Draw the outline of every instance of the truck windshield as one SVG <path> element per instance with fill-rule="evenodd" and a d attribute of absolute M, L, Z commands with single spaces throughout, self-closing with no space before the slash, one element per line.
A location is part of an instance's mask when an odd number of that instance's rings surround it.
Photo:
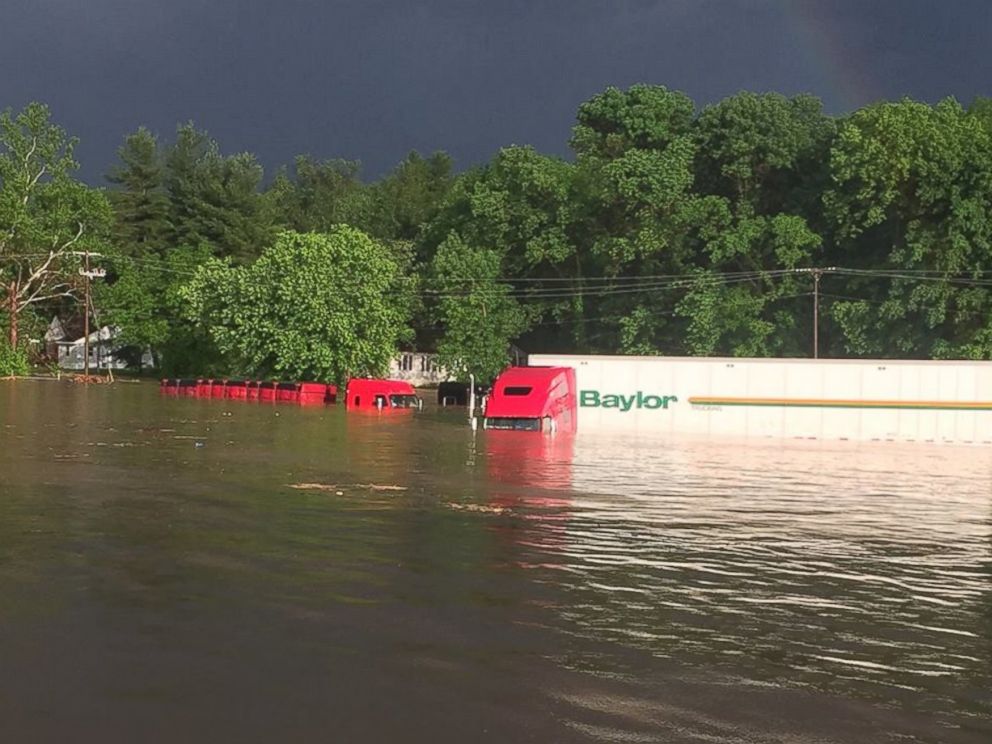
<path fill-rule="evenodd" d="M 537 418 L 490 417 L 486 419 L 486 427 L 490 429 L 512 430 L 541 431 L 541 420 Z"/>
<path fill-rule="evenodd" d="M 390 405 L 394 408 L 418 408 L 418 398 L 414 395 L 390 395 Z"/>

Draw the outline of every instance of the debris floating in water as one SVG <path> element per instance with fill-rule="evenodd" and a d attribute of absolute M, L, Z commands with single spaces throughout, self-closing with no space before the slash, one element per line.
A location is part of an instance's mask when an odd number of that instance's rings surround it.
<path fill-rule="evenodd" d="M 332 491 L 339 495 L 343 495 L 343 491 L 338 489 L 349 488 L 363 489 L 377 491 L 407 491 L 407 487 L 395 485 L 367 484 L 352 484 L 339 486 L 335 484 L 307 483 L 298 483 L 294 484 L 288 484 L 288 487 L 298 490 L 303 490 Z"/>
<path fill-rule="evenodd" d="M 473 504 L 464 504 L 452 502 L 445 502 L 444 506 L 451 509 L 492 514 L 503 514 L 511 512 L 508 508 L 496 506 Z"/>
<path fill-rule="evenodd" d="M 309 490 L 332 491 L 336 490 L 338 486 L 331 484 L 307 483 L 299 483 L 295 484 L 288 484 L 288 487 L 298 490 Z"/>

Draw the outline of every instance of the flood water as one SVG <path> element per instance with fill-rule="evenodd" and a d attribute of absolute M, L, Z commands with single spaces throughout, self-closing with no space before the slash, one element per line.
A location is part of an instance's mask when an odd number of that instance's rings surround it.
<path fill-rule="evenodd" d="M 992 742 L 992 451 L 953 447 L 547 437 L 527 432 L 469 432 L 463 410 L 381 415 L 234 401 L 162 398 L 151 384 L 100 386 L 0 381 L 0 741 L 7 742 L 948 742 Z"/>

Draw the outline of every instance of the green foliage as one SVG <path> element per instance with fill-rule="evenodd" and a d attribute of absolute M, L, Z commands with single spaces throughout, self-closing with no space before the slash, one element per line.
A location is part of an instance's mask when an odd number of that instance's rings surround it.
<path fill-rule="evenodd" d="M 701 189 L 750 205 L 752 210 L 762 214 L 787 208 L 803 198 L 801 191 L 812 175 L 823 172 L 816 162 L 823 159 L 835 129 L 833 121 L 823 114 L 820 100 L 804 94 L 791 99 L 772 93 L 759 95 L 745 91 L 704 109 L 695 126 L 695 138 L 699 145 L 697 177 Z"/>
<path fill-rule="evenodd" d="M 580 106 L 571 142 L 577 156 L 575 165 L 560 163 L 525 148 L 506 148 L 487 165 L 461 176 L 418 242 L 418 255 L 426 262 L 455 233 L 471 251 L 492 251 L 500 257 L 500 279 L 511 286 L 531 322 L 519 343 L 534 348 L 597 352 L 806 356 L 812 344 L 811 267 L 848 266 L 868 273 L 825 273 L 821 309 L 821 353 L 893 356 L 989 357 L 989 297 L 992 172 L 990 105 L 978 99 L 967 112 L 951 100 L 934 107 L 909 101 L 868 107 L 839 122 L 823 114 L 820 102 L 809 96 L 741 93 L 697 113 L 688 97 L 663 87 L 639 85 L 624 91 L 611 88 Z"/>
<path fill-rule="evenodd" d="M 211 255 L 210 246 L 202 245 L 196 248 L 181 247 L 170 250 L 163 257 L 147 253 L 144 257 L 118 256 L 104 262 L 112 267 L 106 283 L 96 285 L 96 306 L 100 308 L 102 320 L 122 329 L 120 339 L 131 352 L 132 359 L 140 359 L 144 350 L 150 350 L 157 370 L 166 375 L 197 375 L 224 372 L 219 353 L 207 335 L 184 317 L 182 288 Z"/>
<path fill-rule="evenodd" d="M 688 352 L 694 355 L 711 356 L 721 354 L 744 357 L 768 356 L 775 352 L 773 334 L 777 326 L 768 318 L 767 307 L 774 302 L 774 285 L 766 285 L 767 293 L 755 292 L 750 286 L 728 285 L 712 275 L 701 274 L 678 306 L 677 313 L 689 319 L 685 334 L 685 342 Z"/>
<path fill-rule="evenodd" d="M 175 143 L 164 154 L 164 184 L 169 198 L 171 231 L 170 240 L 172 245 L 209 245 L 216 256 L 231 257 L 242 264 L 251 260 L 273 241 L 275 229 L 259 191 L 264 171 L 250 152 L 223 157 L 217 143 L 191 124 L 178 127 Z"/>
<path fill-rule="evenodd" d="M 501 150 L 488 165 L 466 175 L 455 184 L 435 218 L 423 232 L 418 253 L 425 261 L 447 243 L 450 256 L 443 264 L 451 265 L 452 240 L 464 246 L 466 256 L 492 256 L 488 261 L 496 261 L 496 272 L 487 275 L 490 280 L 520 276 L 532 281 L 547 279 L 557 283 L 563 290 L 554 297 L 545 297 L 539 292 L 530 293 L 525 287 L 515 288 L 515 293 L 530 308 L 530 315 L 555 315 L 565 326 L 565 341 L 582 329 L 582 264 L 570 236 L 570 195 L 574 167 L 562 160 L 541 155 L 531 148 L 513 147 Z M 504 359 L 508 342 L 498 341 L 489 358 Z M 542 337 L 539 330 L 531 336 L 531 342 L 547 348 L 547 336 Z M 442 265 L 435 262 L 433 273 L 436 281 L 447 281 L 439 274 Z M 451 328 L 442 324 L 445 336 L 453 332 Z"/>
<path fill-rule="evenodd" d="M 38 104 L 0 118 L 0 299 L 9 339 L 76 302 L 78 251 L 100 249 L 110 275 L 96 289 L 101 321 L 119 325 L 135 353 L 150 347 L 161 370 L 197 374 L 218 371 L 342 379 L 353 373 L 381 371 L 400 342 L 437 350 L 456 374 L 490 378 L 506 363 L 511 343 L 533 350 L 614 353 L 802 356 L 811 352 L 813 267 L 842 267 L 821 275 L 820 354 L 992 359 L 992 103 L 979 97 L 966 109 L 949 99 L 934 106 L 909 100 L 871 105 L 840 119 L 826 116 L 816 97 L 742 92 L 699 111 L 685 94 L 660 86 L 636 85 L 624 90 L 609 88 L 580 105 L 570 141 L 574 163 L 518 146 L 503 148 L 488 162 L 454 177 L 449 156 L 411 153 L 381 180 L 364 182 L 356 161 L 299 157 L 263 188 L 263 171 L 251 153 L 223 155 L 217 142 L 189 123 L 167 144 L 142 128 L 126 137 L 110 175 L 110 198 L 73 180 L 75 143 Z"/>
<path fill-rule="evenodd" d="M 525 273 L 565 261 L 575 254 L 567 236 L 568 220 L 568 202 L 571 166 L 561 160 L 541 155 L 531 148 L 511 147 L 500 151 L 489 165 L 463 179 L 452 192 L 435 221 L 431 223 L 426 242 L 443 242 L 452 231 L 457 231 L 467 243 L 477 246 L 489 245 L 498 249 L 514 272 Z"/>
<path fill-rule="evenodd" d="M 107 177 L 116 188 L 110 192 L 115 211 L 114 248 L 104 262 L 111 270 L 105 285 L 97 285 L 97 302 L 103 320 L 119 326 L 132 357 L 139 358 L 143 349 L 151 349 L 156 365 L 163 374 L 205 374 L 219 369 L 220 355 L 209 336 L 183 316 L 179 290 L 210 255 L 228 258 L 240 263 L 249 262 L 274 240 L 276 220 L 271 201 L 261 195 L 262 170 L 251 154 L 222 155 L 217 143 L 190 123 L 178 127 L 175 142 L 164 146 L 144 128 L 126 137 L 118 153 L 120 162 Z"/>
<path fill-rule="evenodd" d="M 626 91 L 611 87 L 580 106 L 577 114 L 578 124 L 574 129 L 571 144 L 577 154 L 615 160 L 631 149 L 662 150 L 678 137 L 688 133 L 694 116 L 695 106 L 691 99 L 682 93 L 671 91 L 662 86 L 634 85 Z"/>
<path fill-rule="evenodd" d="M 649 353 L 661 350 L 681 354 L 680 331 L 674 312 L 677 296 L 650 278 L 686 273 L 700 247 L 700 225 L 704 224 L 708 206 L 693 192 L 696 146 L 692 138 L 695 105 L 685 95 L 660 86 L 638 86 L 625 91 L 610 89 L 580 106 L 572 141 L 577 157 L 569 214 L 573 216 L 569 231 L 585 276 L 612 279 L 595 283 L 595 291 L 584 289 L 582 322 L 575 339 L 591 351 Z M 638 286 L 652 287 L 650 291 L 635 291 Z"/>
<path fill-rule="evenodd" d="M 107 177 L 108 181 L 118 187 L 109 194 L 115 213 L 114 243 L 124 254 L 134 256 L 162 255 L 166 251 L 172 230 L 169 214 L 170 203 L 164 189 L 164 163 L 157 138 L 145 128 L 139 128 L 136 132 L 127 136 L 118 151 L 120 164 L 112 169 Z"/>
<path fill-rule="evenodd" d="M 30 370 L 30 366 L 26 352 L 21 348 L 10 346 L 5 340 L 0 340 L 0 378 L 16 376 L 23 376 L 29 374 Z"/>
<path fill-rule="evenodd" d="M 790 99 L 777 94 L 740 93 L 704 110 L 695 123 L 694 139 L 699 145 L 695 162 L 696 188 L 709 201 L 699 224 L 705 261 L 694 261 L 703 269 L 679 302 L 676 314 L 686 319 L 685 348 L 691 354 L 726 354 L 735 356 L 802 355 L 808 350 L 808 301 L 801 299 L 803 284 L 789 271 L 817 264 L 823 239 L 810 225 L 817 222 L 818 201 L 808 193 L 823 169 L 816 166 L 834 133 L 833 122 L 822 114 L 820 101 L 806 95 Z"/>
<path fill-rule="evenodd" d="M 435 255 L 432 266 L 432 285 L 438 294 L 436 309 L 438 321 L 446 330 L 438 345 L 440 364 L 460 379 L 467 380 L 470 373 L 479 381 L 491 381 L 509 363 L 511 342 L 527 329 L 528 321 L 526 312 L 510 294 L 510 286 L 498 280 L 502 272 L 501 257 L 495 250 L 470 247 L 454 232 L 442 244 Z"/>
<path fill-rule="evenodd" d="M 414 241 L 419 235 L 421 227 L 433 219 L 453 182 L 451 157 L 442 152 L 437 152 L 426 158 L 412 151 L 394 170 L 383 179 L 369 187 L 371 207 L 366 229 L 373 236 L 383 240 Z"/>
<path fill-rule="evenodd" d="M 869 270 L 887 269 L 892 276 L 879 278 L 866 275 L 849 282 L 849 290 L 860 298 L 836 302 L 830 314 L 843 334 L 845 352 L 887 356 L 992 358 L 988 329 L 992 306 L 992 295 L 981 283 L 992 270 L 992 132 L 982 106 L 969 113 L 950 98 L 934 106 L 908 100 L 871 106 L 854 113 L 842 126 L 831 155 L 832 186 L 823 197 L 838 245 L 838 262 Z"/>
<path fill-rule="evenodd" d="M 180 291 L 186 317 L 197 324 L 215 342 L 232 371 L 263 378 L 273 376 L 343 382 L 350 376 L 383 374 L 399 343 L 408 338 L 407 322 L 412 288 L 386 247 L 356 229 L 342 226 L 330 229 L 326 234 L 285 232 L 253 264 L 238 267 L 213 259 L 201 266 L 192 281 Z"/>
<path fill-rule="evenodd" d="M 89 188 L 72 178 L 77 166 L 74 156 L 75 141 L 60 127 L 51 122 L 49 108 L 33 102 L 15 116 L 8 111 L 0 113 L 0 286 L 7 318 L 8 339 L 11 346 L 18 346 L 18 322 L 21 314 L 43 304 L 74 296 L 79 277 L 76 272 L 80 262 L 73 252 L 99 250 L 105 246 L 113 213 L 103 193 Z"/>
<path fill-rule="evenodd" d="M 371 209 L 367 190 L 360 178 L 360 164 L 354 161 L 334 160 L 319 162 L 307 156 L 298 156 L 295 161 L 295 179 L 291 179 L 284 171 L 266 194 L 280 215 L 282 224 L 293 230 L 301 232 L 322 232 L 343 224 L 362 226 L 368 222 Z"/>

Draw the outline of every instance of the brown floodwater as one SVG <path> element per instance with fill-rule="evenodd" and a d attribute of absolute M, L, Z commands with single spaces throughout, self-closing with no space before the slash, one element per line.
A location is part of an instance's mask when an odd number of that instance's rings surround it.
<path fill-rule="evenodd" d="M 462 409 L 357 416 L 340 406 L 317 407 L 161 397 L 152 383 L 84 388 L 63 382 L 0 382 L 0 742 L 21 742 L 952 742 L 992 742 L 992 451 L 952 447 L 565 437 L 468 430 Z"/>

